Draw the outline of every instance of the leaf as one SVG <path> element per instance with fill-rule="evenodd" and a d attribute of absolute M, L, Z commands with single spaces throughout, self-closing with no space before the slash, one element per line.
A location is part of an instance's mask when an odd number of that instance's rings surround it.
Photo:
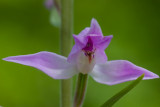
<path fill-rule="evenodd" d="M 60 12 L 59 14 L 57 10 L 54 6 L 51 11 L 50 19 L 50 23 L 54 26 L 56 27 L 60 27 L 61 23 Z"/>
<path fill-rule="evenodd" d="M 143 79 L 144 75 L 143 73 L 140 77 L 139 77 L 129 85 L 119 92 L 112 97 L 104 103 L 101 107 L 111 107 L 121 98 L 131 90 Z"/>

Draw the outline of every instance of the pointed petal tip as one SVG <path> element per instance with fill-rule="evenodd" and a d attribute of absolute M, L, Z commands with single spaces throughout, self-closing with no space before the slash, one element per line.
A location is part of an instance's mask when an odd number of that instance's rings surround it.
<path fill-rule="evenodd" d="M 11 61 L 12 57 L 5 57 L 7 58 L 3 58 L 2 60 L 7 61 Z"/>
<path fill-rule="evenodd" d="M 97 20 L 94 18 L 92 18 L 91 23 L 91 25 L 94 24 L 96 25 L 97 23 L 99 25 Z"/>
<path fill-rule="evenodd" d="M 114 35 L 109 35 L 108 38 L 109 36 L 112 40 L 113 36 Z"/>
<path fill-rule="evenodd" d="M 94 18 L 92 18 L 91 22 L 96 21 L 98 21 Z"/>
<path fill-rule="evenodd" d="M 145 80 L 146 79 L 153 79 L 160 78 L 159 75 L 158 75 L 154 73 L 151 75 L 149 76 L 151 77 L 145 77 L 145 74 L 143 79 Z"/>
<path fill-rule="evenodd" d="M 96 34 L 100 36 L 103 36 L 101 28 L 99 24 L 96 19 L 93 18 L 91 21 L 90 27 L 90 31 L 87 33 L 92 34 Z"/>
<path fill-rule="evenodd" d="M 155 75 L 155 78 L 160 78 L 159 75 Z"/>
<path fill-rule="evenodd" d="M 111 40 L 113 37 L 113 35 L 108 35 L 110 36 L 104 36 L 104 38 L 105 38 L 110 41 L 111 41 Z"/>
<path fill-rule="evenodd" d="M 102 83 L 101 81 L 102 84 L 106 84 L 111 86 L 114 85 L 126 82 L 130 81 L 134 81 L 135 80 L 139 77 L 141 76 L 140 74 L 138 77 L 134 78 L 131 79 L 126 81 L 113 82 L 109 82 L 105 83 L 107 82 Z M 160 77 L 156 74 L 155 74 L 150 77 L 146 76 L 148 77 L 145 77 L 145 73 L 143 74 L 142 75 L 144 75 L 143 80 L 156 79 L 157 79 Z"/>
<path fill-rule="evenodd" d="M 2 58 L 2 60 L 7 61 L 7 58 Z"/>

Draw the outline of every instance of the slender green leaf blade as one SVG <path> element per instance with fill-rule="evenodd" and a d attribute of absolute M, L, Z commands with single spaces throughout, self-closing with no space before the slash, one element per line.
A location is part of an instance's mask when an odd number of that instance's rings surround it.
<path fill-rule="evenodd" d="M 131 90 L 143 79 L 144 75 L 145 74 L 143 74 L 139 77 L 129 85 L 116 94 L 104 103 L 101 107 L 111 107 L 121 98 Z"/>

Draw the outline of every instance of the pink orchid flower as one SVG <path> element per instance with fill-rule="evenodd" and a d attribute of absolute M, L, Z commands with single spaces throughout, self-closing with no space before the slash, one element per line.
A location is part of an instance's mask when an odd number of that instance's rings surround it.
<path fill-rule="evenodd" d="M 148 79 L 159 78 L 159 76 L 141 67 L 137 66 L 130 62 L 126 60 L 119 60 L 107 61 L 107 57 L 105 53 L 105 50 L 108 46 L 112 38 L 112 34 L 111 36 L 103 36 L 101 29 L 98 23 L 95 19 L 92 19 L 91 24 L 91 26 L 86 28 L 81 32 L 77 35 L 73 35 L 75 41 L 75 45 L 73 47 L 71 52 L 67 59 L 66 57 L 49 52 L 41 52 L 33 54 L 16 56 L 13 56 L 5 58 L 3 60 L 22 64 L 34 67 L 42 71 L 51 77 L 55 79 L 66 79 L 70 78 L 76 74 L 80 73 L 85 74 L 89 74 L 96 81 L 100 83 L 105 84 L 112 85 L 128 81 L 137 79 L 140 75 L 145 74 L 144 78 L 142 79 Z"/>

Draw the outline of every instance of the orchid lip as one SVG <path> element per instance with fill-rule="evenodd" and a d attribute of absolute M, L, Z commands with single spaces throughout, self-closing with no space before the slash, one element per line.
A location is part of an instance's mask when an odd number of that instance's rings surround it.
<path fill-rule="evenodd" d="M 94 53 L 96 49 L 95 50 L 93 46 L 93 42 L 90 37 L 89 35 L 88 37 L 88 41 L 86 45 L 82 50 L 84 53 L 86 57 L 87 55 L 89 62 L 90 64 L 91 62 L 94 57 Z"/>
<path fill-rule="evenodd" d="M 93 58 L 94 58 L 94 54 L 96 49 L 93 50 L 95 51 L 86 51 L 82 49 L 82 50 L 84 53 L 84 55 L 88 57 L 89 62 L 90 64 Z"/>

